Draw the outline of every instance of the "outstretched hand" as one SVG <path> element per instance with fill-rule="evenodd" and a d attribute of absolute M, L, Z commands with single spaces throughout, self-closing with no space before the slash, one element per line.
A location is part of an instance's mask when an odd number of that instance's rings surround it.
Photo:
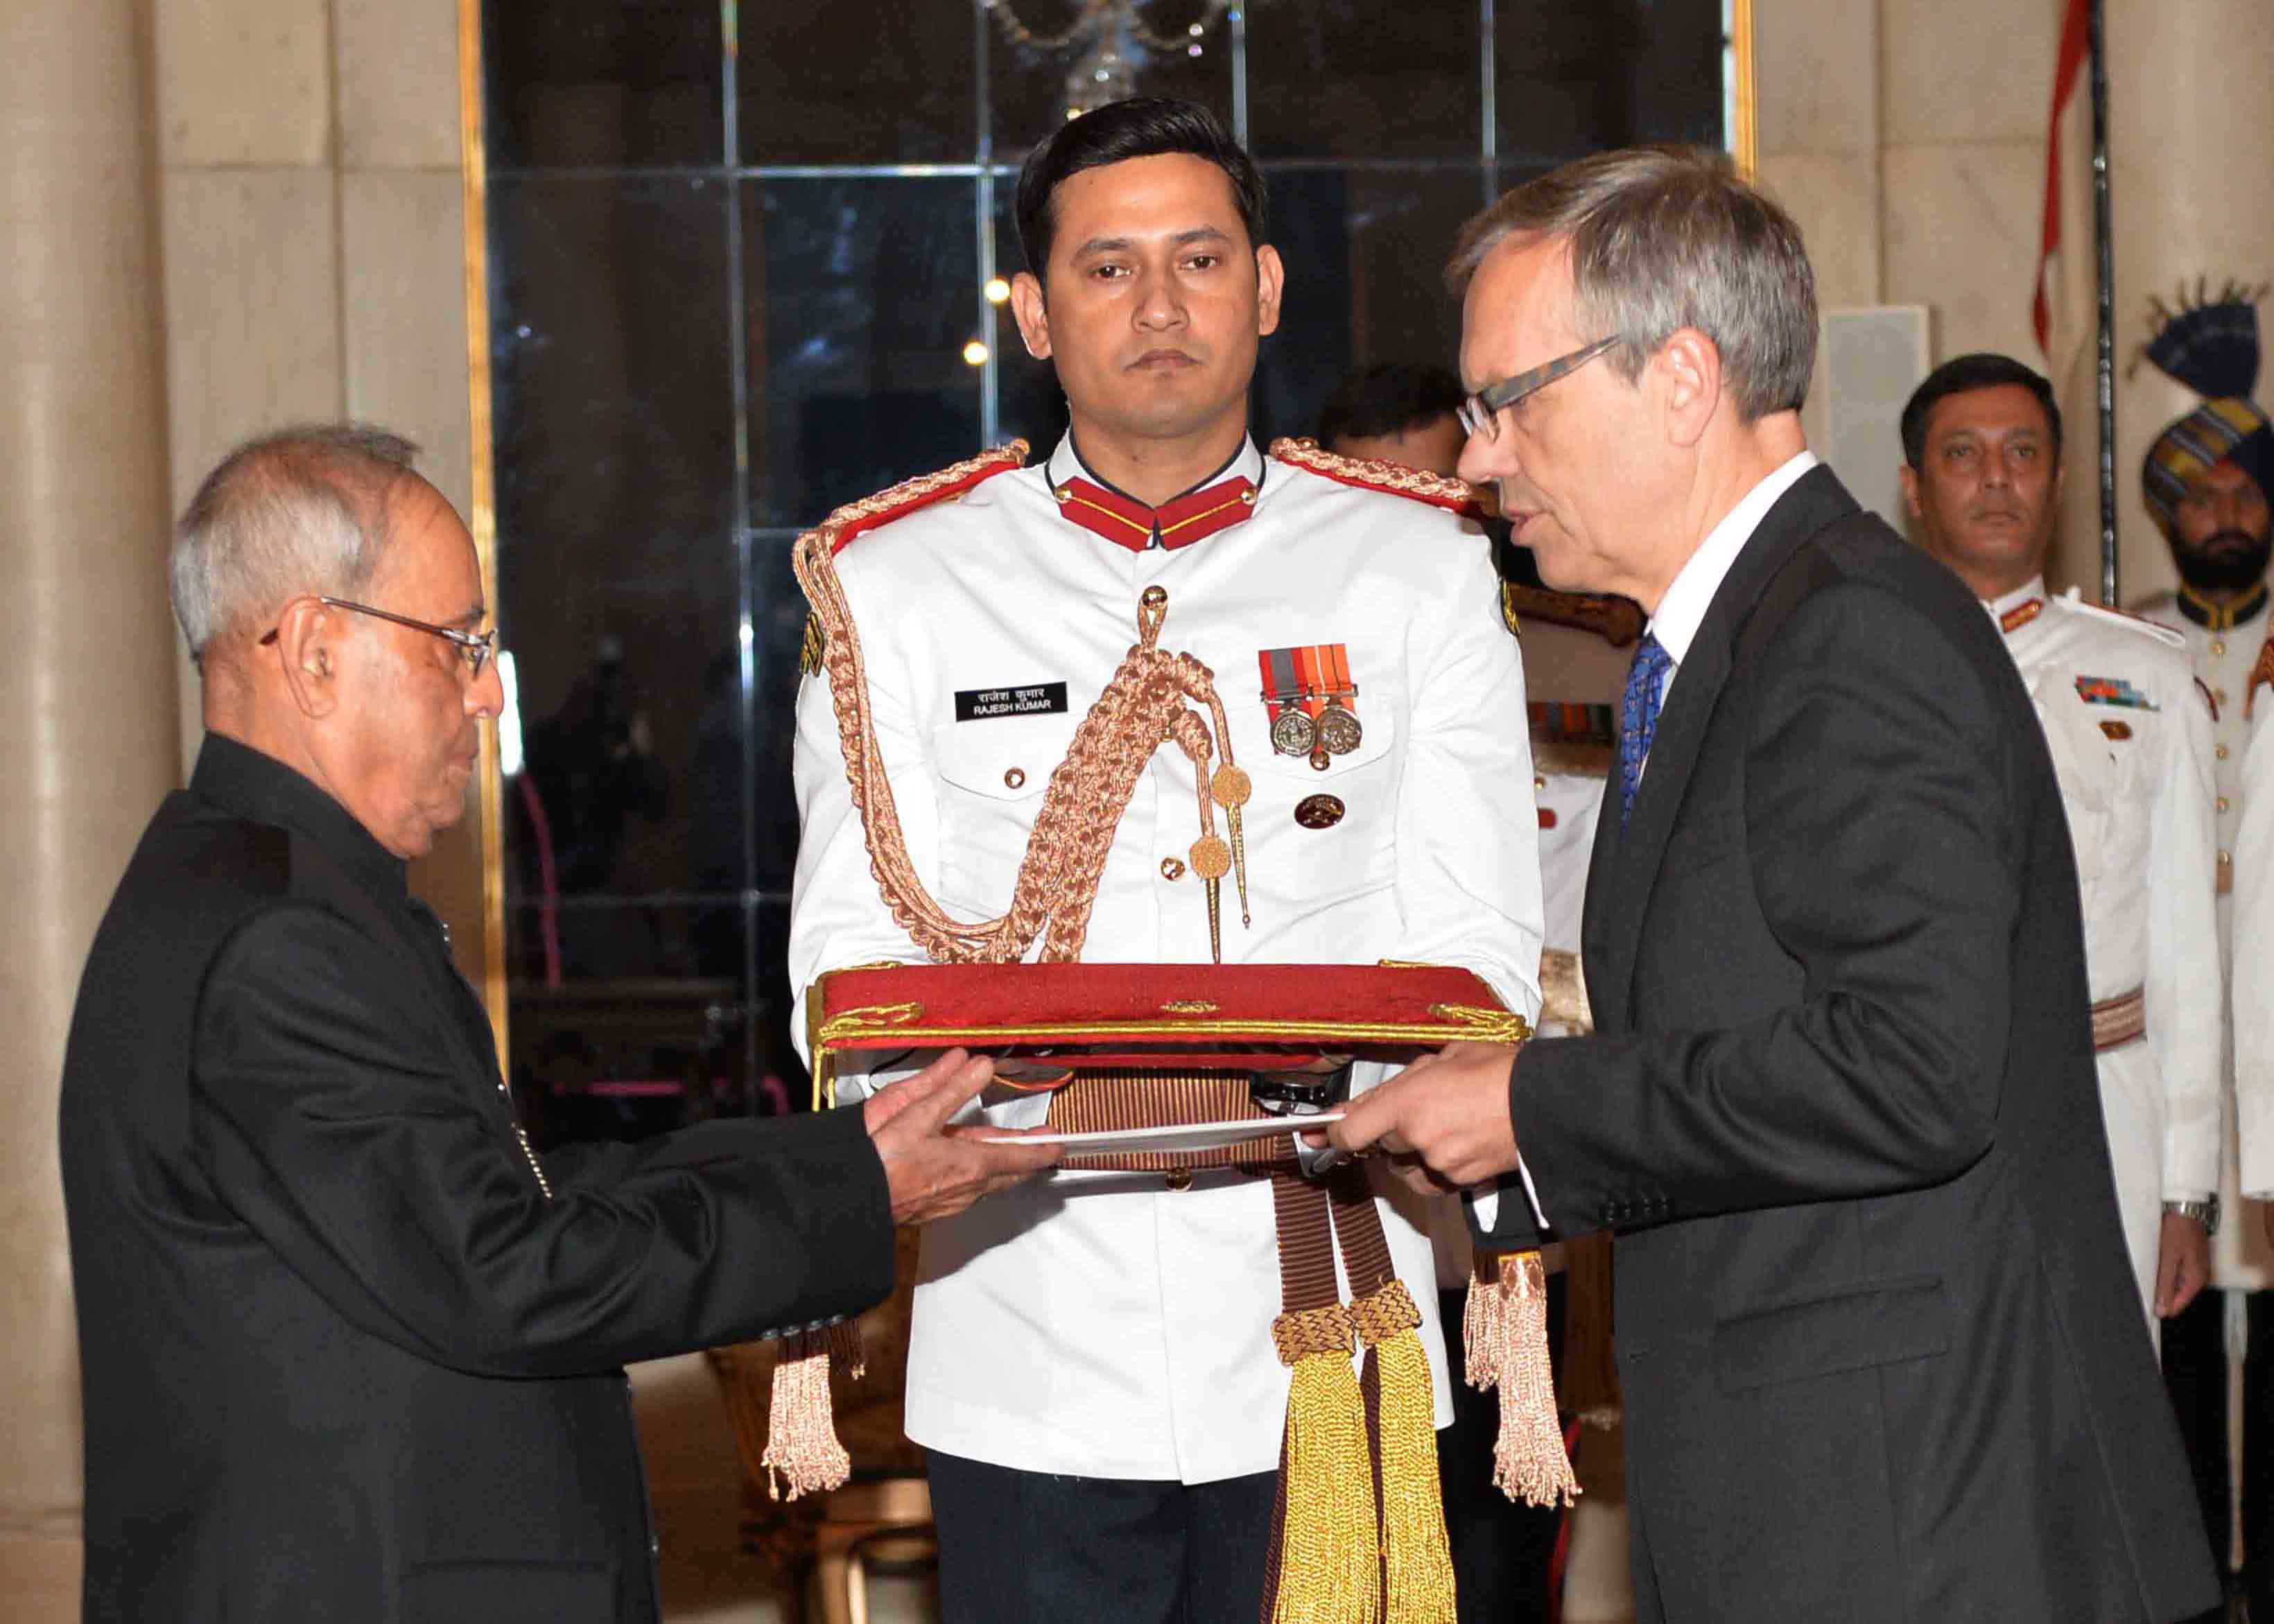
<path fill-rule="evenodd" d="M 1485 1184 L 1517 1168 L 1518 1159 L 1510 1109 L 1510 1068 L 1516 1050 L 1509 1045 L 1460 1041 L 1418 1060 L 1396 1077 L 1352 1101 L 1343 1118 L 1326 1131 L 1328 1144 L 1354 1155 L 1380 1151 L 1397 1158 L 1411 1158 L 1442 1186 L 1465 1188 Z"/>
<path fill-rule="evenodd" d="M 863 1102 L 864 1124 L 885 1166 L 895 1223 L 923 1223 L 954 1215 L 984 1196 L 1044 1172 L 1059 1160 L 1057 1146 L 1025 1144 L 1015 1131 L 951 1127 L 948 1120 L 983 1089 L 994 1075 L 991 1062 L 953 1049 L 919 1072 L 880 1089 Z"/>

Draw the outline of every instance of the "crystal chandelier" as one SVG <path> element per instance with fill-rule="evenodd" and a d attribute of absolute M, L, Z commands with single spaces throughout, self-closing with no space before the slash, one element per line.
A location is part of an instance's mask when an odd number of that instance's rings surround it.
<path fill-rule="evenodd" d="M 1204 38 L 1214 24 L 1238 7 L 1239 0 L 1201 0 L 1199 15 L 1178 34 L 1161 33 L 1148 26 L 1142 16 L 1148 0 L 1076 0 L 1075 15 L 1063 30 L 1050 34 L 1036 32 L 1016 15 L 1012 0 L 982 0 L 1010 44 L 1051 55 L 1070 49 L 1077 53 L 1065 81 L 1065 116 L 1070 119 L 1102 105 L 1135 94 L 1138 71 L 1152 53 L 1181 53 L 1195 57 L 1204 55 Z"/>

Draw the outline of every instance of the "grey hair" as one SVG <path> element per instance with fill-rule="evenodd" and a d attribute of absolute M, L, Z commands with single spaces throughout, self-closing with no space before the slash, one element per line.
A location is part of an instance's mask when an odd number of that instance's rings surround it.
<path fill-rule="evenodd" d="M 1619 149 L 1572 162 L 1510 192 L 1465 225 L 1446 270 L 1447 285 L 1458 299 L 1486 258 L 1510 238 L 1543 237 L 1569 242 L 1577 320 L 1585 333 L 1623 341 L 1605 357 L 1630 385 L 1664 342 L 1679 328 L 1696 328 L 1714 342 L 1743 422 L 1803 406 L 1814 365 L 1818 320 L 1813 277 L 1799 228 L 1781 207 L 1735 175 L 1725 155 L 1706 149 L 1669 146 Z"/>
<path fill-rule="evenodd" d="M 410 471 L 419 447 L 403 435 L 361 424 L 293 425 L 238 446 L 205 478 L 179 522 L 169 553 L 172 605 L 192 655 L 200 657 L 214 638 L 253 628 L 301 593 L 354 598 L 368 584 L 388 545 L 388 495 L 397 478 Z"/>

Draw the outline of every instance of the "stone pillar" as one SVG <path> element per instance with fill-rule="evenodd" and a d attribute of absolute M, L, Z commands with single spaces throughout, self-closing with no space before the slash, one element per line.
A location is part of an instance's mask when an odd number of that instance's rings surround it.
<path fill-rule="evenodd" d="M 144 821 L 177 778 L 176 683 L 162 558 L 169 516 L 150 19 L 147 0 L 18 0 L 0 12 L 0 845 L 10 894 L 0 921 L 0 1292 L 9 1324 L 0 1417 L 0 1615 L 27 1620 L 77 1619 L 81 1493 L 76 1348 L 65 1229 L 55 1148 L 59 1070 L 78 979 L 92 935 Z"/>
<path fill-rule="evenodd" d="M 2169 422 L 2195 406 L 2197 398 L 2144 363 L 2127 379 L 2124 368 L 2150 334 L 2148 296 L 2157 292 L 2169 304 L 2179 283 L 2208 275 L 2213 292 L 2229 277 L 2254 284 L 2274 278 L 2274 146 L 2264 138 L 2265 110 L 2274 107 L 2274 11 L 2262 0 L 2193 0 L 2173 6 L 2158 0 L 2108 0 L 2107 23 L 2116 304 L 2118 520 L 2122 591 L 2127 601 L 2176 583 L 2167 548 L 2141 500 L 2140 468 L 2148 446 Z M 2066 504 L 2071 559 L 2095 560 L 2076 580 L 2097 580 L 2097 498 Z M 2274 301 L 2260 308 L 2270 354 L 2256 391 L 2262 405 L 2274 400 Z M 2080 418 L 2079 443 L 2090 444 L 2090 381 L 2062 397 Z M 2069 470 L 2073 494 L 2095 480 L 2090 465 L 2079 458 Z"/>

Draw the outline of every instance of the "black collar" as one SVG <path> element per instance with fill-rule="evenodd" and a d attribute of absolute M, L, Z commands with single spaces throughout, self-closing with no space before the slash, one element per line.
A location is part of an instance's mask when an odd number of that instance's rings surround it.
<path fill-rule="evenodd" d="M 280 827 L 308 838 L 380 900 L 400 904 L 409 899 L 405 861 L 388 850 L 340 802 L 306 776 L 263 752 L 218 733 L 207 732 L 189 784 L 190 792 L 247 821 Z"/>
<path fill-rule="evenodd" d="M 2263 578 L 2242 598 L 2231 604 L 2218 604 L 2200 597 L 2182 583 L 2178 589 L 2174 598 L 2180 613 L 2193 623 L 2205 629 L 2220 632 L 2231 630 L 2253 620 L 2267 605 L 2270 589 Z"/>

